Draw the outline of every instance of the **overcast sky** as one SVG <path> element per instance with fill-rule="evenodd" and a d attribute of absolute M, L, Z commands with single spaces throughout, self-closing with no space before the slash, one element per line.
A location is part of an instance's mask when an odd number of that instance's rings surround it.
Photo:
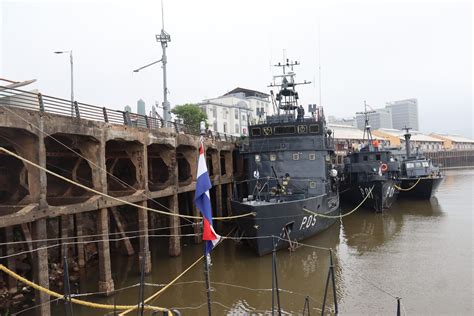
<path fill-rule="evenodd" d="M 270 64 L 280 61 L 285 51 L 287 57 L 300 61 L 302 65 L 297 71 L 297 80 L 309 80 L 315 83 L 299 89 L 302 104 L 319 103 L 318 74 L 318 45 L 321 51 L 322 101 L 326 115 L 348 117 L 363 109 L 364 100 L 374 108 L 383 107 L 385 102 L 407 98 L 418 98 L 421 130 L 455 133 L 473 137 L 472 82 L 472 5 L 470 1 L 281 1 L 176 1 L 164 0 L 166 29 L 172 40 L 168 49 L 168 81 L 171 106 L 219 96 L 238 86 L 268 92 L 272 74 Z M 162 102 L 162 71 L 159 64 L 134 74 L 133 69 L 161 58 L 161 47 L 154 38 L 161 30 L 161 1 L 17 1 L 0 0 L 0 77 L 21 81 L 35 78 L 39 81 L 28 89 L 36 88 L 45 93 L 70 99 L 69 62 L 67 55 L 54 55 L 52 51 L 74 49 L 75 96 L 78 101 L 119 109 L 130 104 L 134 110 L 139 97 L 146 101 L 148 111 L 155 100 Z"/>

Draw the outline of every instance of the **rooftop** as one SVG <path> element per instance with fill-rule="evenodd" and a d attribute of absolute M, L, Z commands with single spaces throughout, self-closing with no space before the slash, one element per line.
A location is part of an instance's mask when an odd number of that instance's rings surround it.
<path fill-rule="evenodd" d="M 453 135 L 441 133 L 431 133 L 430 136 L 437 138 L 450 140 L 451 141 L 461 143 L 474 143 L 474 139 L 467 138 L 463 136 L 459 135 Z"/>
<path fill-rule="evenodd" d="M 258 91 L 250 89 L 240 88 L 242 87 L 238 87 L 224 94 L 223 96 L 226 96 L 238 93 L 244 93 L 246 97 L 253 97 L 268 98 L 269 96 L 270 95 L 259 91 Z"/>

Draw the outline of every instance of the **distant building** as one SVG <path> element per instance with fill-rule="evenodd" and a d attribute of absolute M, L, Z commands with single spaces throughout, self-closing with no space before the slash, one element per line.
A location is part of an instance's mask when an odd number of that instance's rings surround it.
<path fill-rule="evenodd" d="M 146 115 L 146 111 L 145 102 L 141 99 L 140 98 L 137 102 L 137 114 L 143 115 L 144 116 Z"/>
<path fill-rule="evenodd" d="M 268 115 L 272 115 L 274 112 L 269 99 L 269 95 L 258 91 L 240 88 L 236 88 L 220 97 L 205 100 L 197 104 L 208 115 L 208 122 L 212 131 L 221 133 L 230 134 L 235 136 L 248 135 L 248 126 L 250 122 L 255 122 L 259 119 L 256 115 L 258 109 L 260 109 Z"/>
<path fill-rule="evenodd" d="M 328 123 L 332 124 L 349 126 L 356 127 L 357 127 L 357 123 L 355 117 L 349 118 L 338 118 L 334 116 L 328 116 Z"/>
<path fill-rule="evenodd" d="M 443 146 L 445 150 L 474 150 L 474 139 L 467 138 L 459 135 L 453 135 L 438 133 L 431 133 L 430 136 L 439 139 L 443 141 Z"/>
<path fill-rule="evenodd" d="M 132 110 L 130 106 L 128 105 L 127 104 L 124 108 L 124 111 L 127 112 L 131 113 Z"/>
<path fill-rule="evenodd" d="M 386 103 L 386 108 L 391 112 L 392 124 L 392 128 L 401 130 L 406 127 L 410 127 L 414 130 L 419 130 L 418 107 L 418 102 L 416 98 L 412 98 L 410 99 L 400 100 Z"/>
<path fill-rule="evenodd" d="M 421 133 L 417 131 L 410 131 L 411 136 L 410 141 L 410 152 L 415 153 L 418 149 L 422 152 L 438 151 L 443 150 L 443 141 L 437 138 L 427 135 Z M 406 144 L 404 135 L 406 132 L 402 130 L 394 129 L 379 129 L 374 131 L 373 130 L 373 134 L 383 138 L 388 141 L 389 141 L 392 147 L 398 147 L 404 152 L 406 148 Z"/>
<path fill-rule="evenodd" d="M 392 128 L 392 121 L 391 112 L 385 108 L 375 109 L 373 113 L 368 113 L 369 124 L 372 130 L 383 128 Z M 364 129 L 365 125 L 365 116 L 362 114 L 356 114 L 356 126 L 360 129 Z"/>

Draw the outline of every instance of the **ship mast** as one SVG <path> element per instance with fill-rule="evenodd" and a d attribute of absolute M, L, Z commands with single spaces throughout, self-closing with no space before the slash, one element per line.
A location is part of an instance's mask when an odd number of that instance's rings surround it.
<path fill-rule="evenodd" d="M 407 159 L 409 158 L 411 153 L 410 154 L 411 146 L 410 142 L 411 134 L 410 135 L 409 131 L 411 128 L 405 126 L 404 130 L 407 132 L 404 134 L 405 140 L 406 151 Z"/>
<path fill-rule="evenodd" d="M 301 82 L 295 82 L 295 76 L 294 67 L 301 64 L 297 61 L 291 61 L 287 58 L 285 62 L 276 64 L 274 67 L 278 67 L 282 69 L 282 74 L 273 76 L 273 82 L 267 87 L 277 87 L 280 89 L 276 96 L 276 101 L 278 102 L 277 111 L 277 115 L 280 116 L 282 110 L 285 115 L 295 116 L 295 111 L 298 107 L 298 102 L 299 96 L 295 86 L 304 84 L 308 84 L 312 83 L 307 81 Z M 281 78 L 281 83 L 277 83 L 277 80 Z"/>
<path fill-rule="evenodd" d="M 373 138 L 371 132 L 371 127 L 369 124 L 369 119 L 368 114 L 375 113 L 375 111 L 367 111 L 367 105 L 365 99 L 364 102 L 364 112 L 356 112 L 356 114 L 363 114 L 364 116 L 364 125 L 363 142 L 365 142 L 366 138 L 366 134 L 367 136 L 367 138 L 369 151 L 372 151 L 373 149 Z"/>

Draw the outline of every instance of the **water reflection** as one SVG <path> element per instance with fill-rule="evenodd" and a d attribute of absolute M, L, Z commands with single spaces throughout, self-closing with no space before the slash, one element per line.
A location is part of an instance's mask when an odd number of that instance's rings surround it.
<path fill-rule="evenodd" d="M 390 210 L 382 214 L 375 214 L 369 210 L 362 209 L 336 223 L 327 230 L 305 241 L 305 244 L 325 248 L 332 248 L 337 255 L 335 259 L 336 288 L 341 311 L 348 314 L 362 314 L 375 311 L 380 314 L 396 313 L 393 299 L 368 284 L 367 280 L 403 296 L 408 312 L 414 314 L 449 312 L 448 308 L 458 305 L 459 314 L 466 314 L 472 300 L 472 285 L 467 277 L 472 269 L 472 185 L 474 171 L 449 174 L 441 185 L 436 198 L 427 201 L 405 200 L 398 201 Z M 227 240 L 213 251 L 211 274 L 213 310 L 214 315 L 230 315 L 234 314 L 267 315 L 271 313 L 271 255 L 258 258 L 248 246 Z M 323 248 L 301 247 L 294 252 L 283 250 L 277 252 L 279 285 L 281 289 L 281 305 L 286 314 L 302 314 L 305 296 L 310 295 L 311 314 L 320 314 L 320 310 L 329 266 L 329 252 Z M 206 296 L 203 274 L 203 265 L 199 264 L 151 304 L 178 308 L 185 315 L 207 315 Z M 187 244 L 183 249 L 182 256 L 175 258 L 167 257 L 168 244 L 166 239 L 151 239 L 153 271 L 146 279 L 147 283 L 166 284 L 190 265 L 202 254 L 202 245 Z M 114 255 L 112 259 L 113 276 L 116 288 L 125 287 L 139 282 L 137 258 Z M 92 266 L 85 270 L 85 281 L 81 282 L 80 293 L 97 291 L 97 267 Z M 116 294 L 115 300 L 123 305 L 137 303 L 138 287 Z M 105 312 L 74 307 L 74 315 L 101 315 Z M 87 299 L 113 305 L 114 299 L 95 296 Z M 54 310 L 56 315 L 63 315 L 64 308 L 60 303 Z M 161 287 L 147 287 L 145 297 L 155 292 Z M 331 292 L 328 296 L 328 306 L 332 312 L 333 300 Z"/>

